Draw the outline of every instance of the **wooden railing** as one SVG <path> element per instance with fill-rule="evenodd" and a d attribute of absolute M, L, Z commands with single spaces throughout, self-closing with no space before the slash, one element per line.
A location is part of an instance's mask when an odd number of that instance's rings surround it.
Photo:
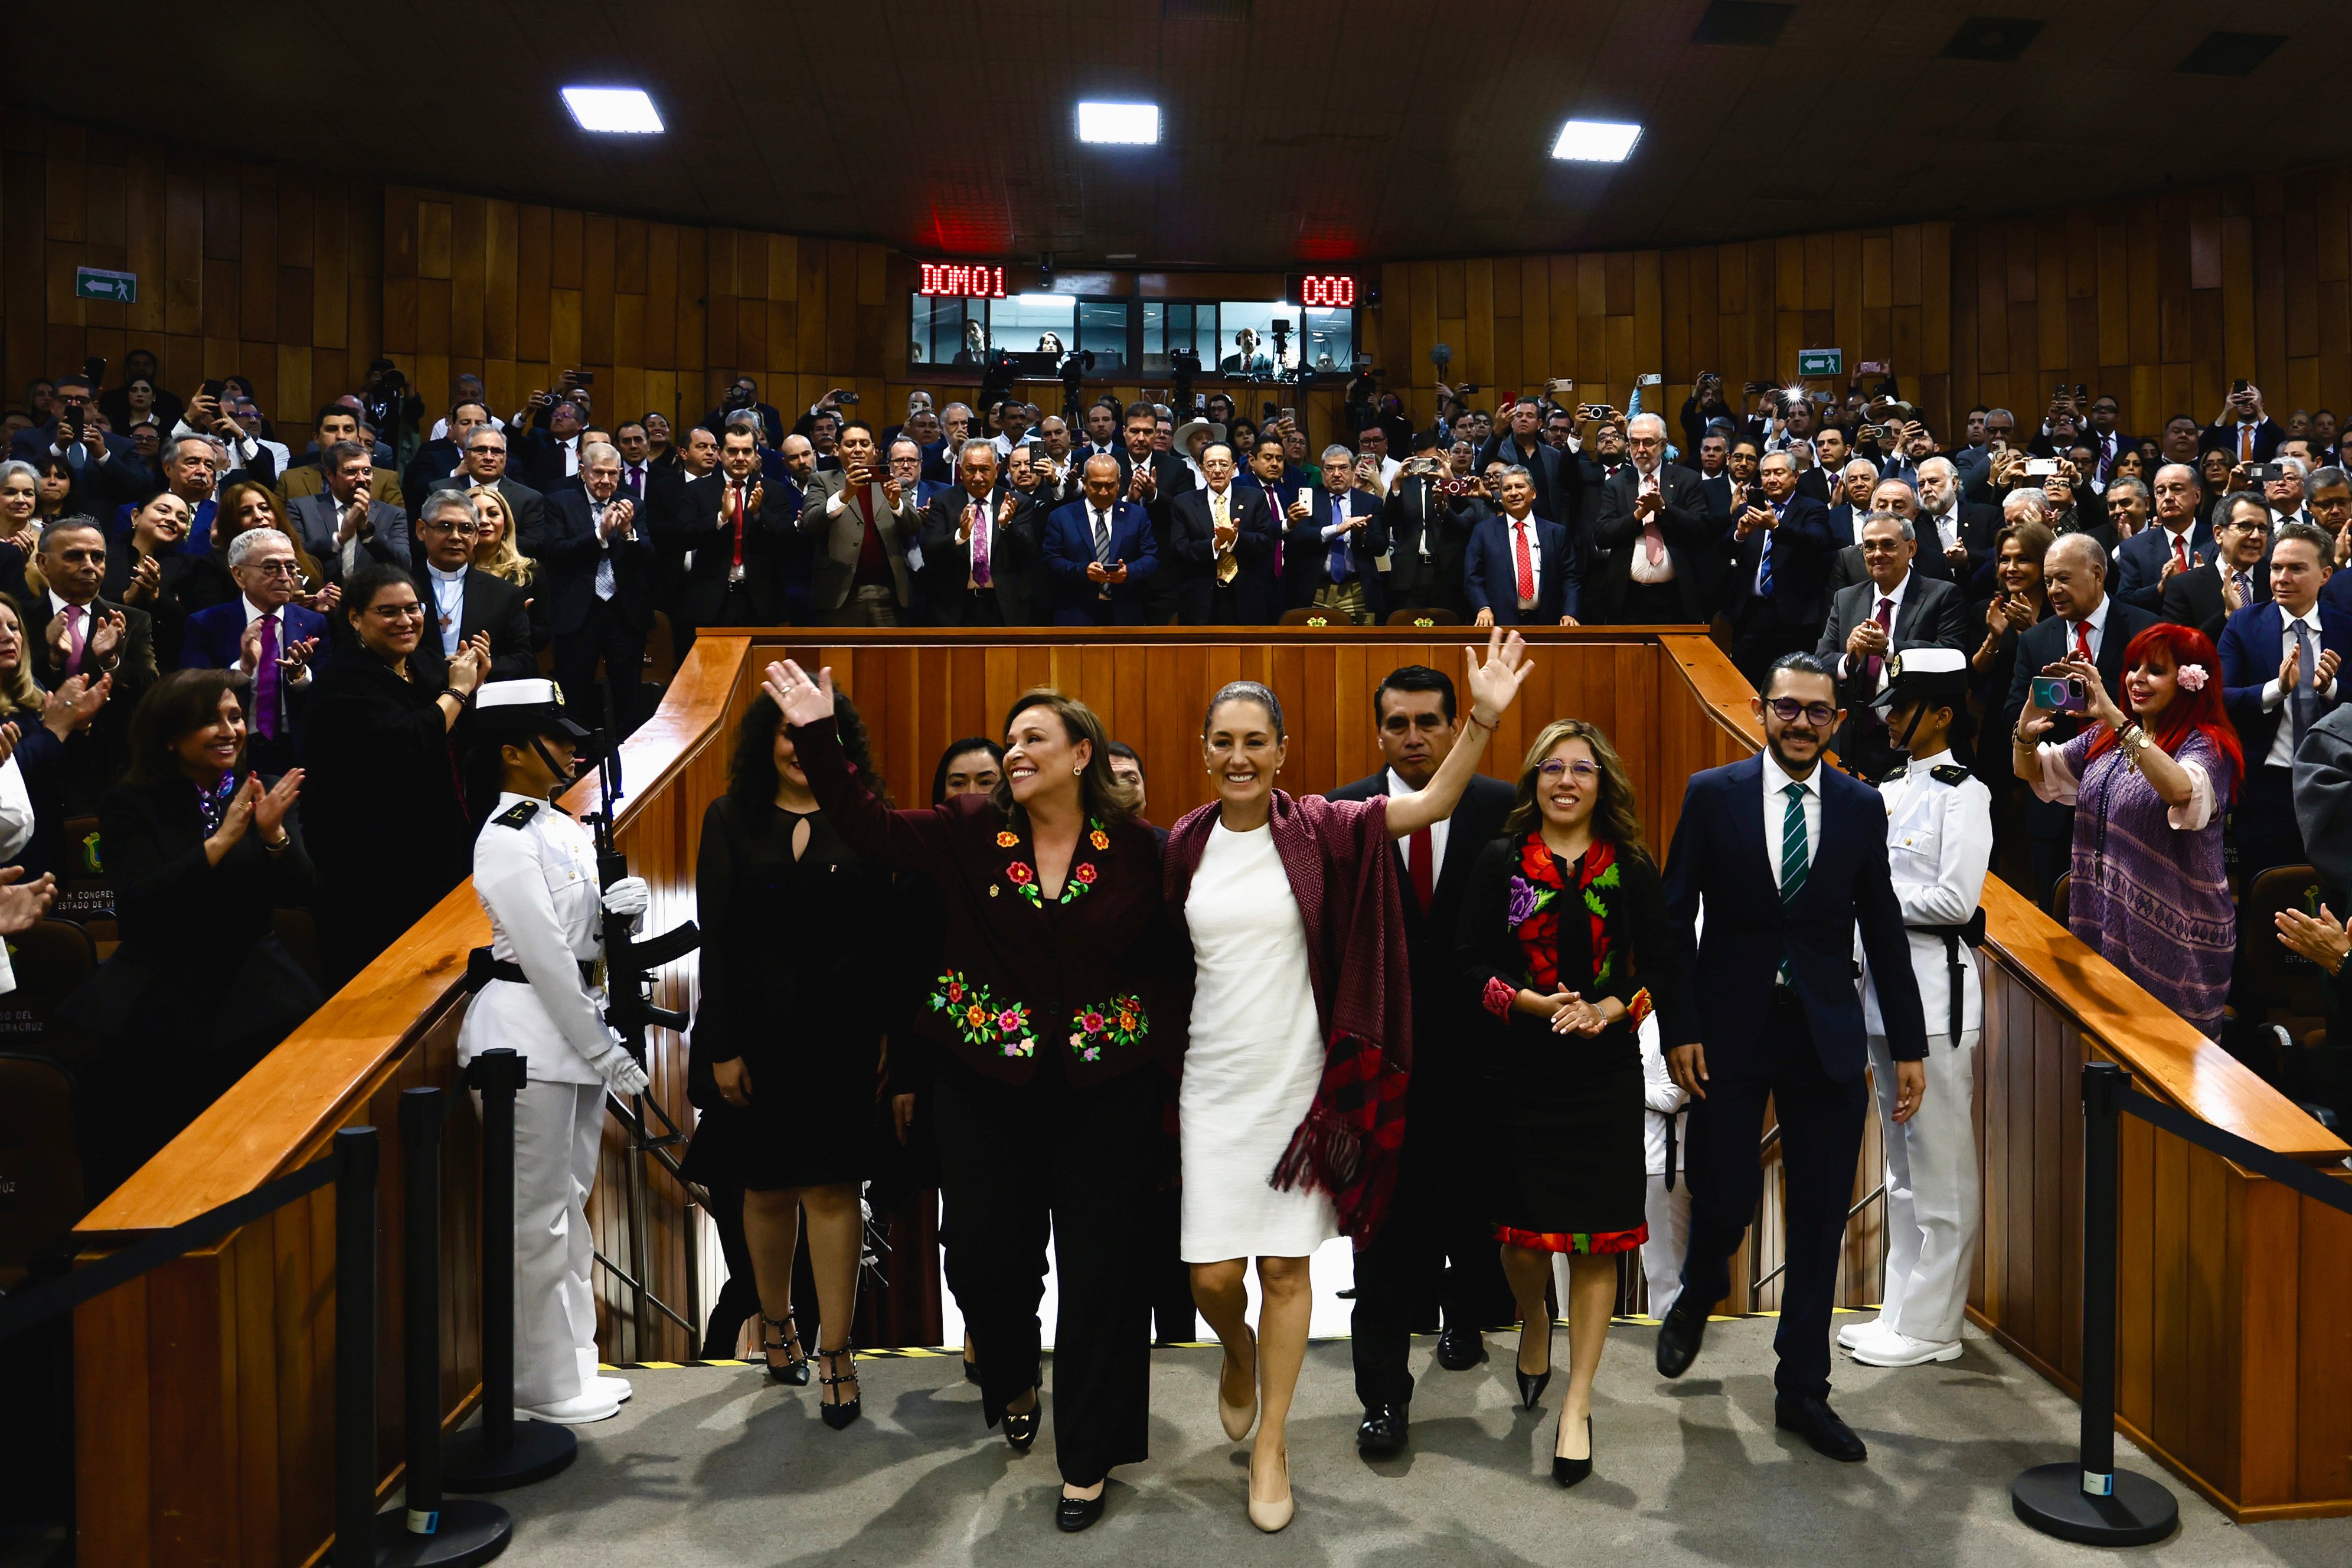
<path fill-rule="evenodd" d="M 657 714 L 625 747 L 620 840 L 656 892 L 648 930 L 688 915 L 702 809 L 722 790 L 733 729 L 772 657 L 831 667 L 869 720 L 879 769 L 901 802 L 927 799 L 933 759 L 956 736 L 997 733 L 1011 699 L 1032 685 L 1055 684 L 1085 699 L 1147 759 L 1152 818 L 1166 823 L 1209 796 L 1194 762 L 1204 698 L 1225 679 L 1265 679 L 1283 697 L 1293 734 L 1284 787 L 1325 791 L 1379 766 L 1370 694 L 1388 668 L 1423 661 L 1459 676 L 1468 629 L 1087 632 L 1039 631 L 710 632 L 698 639 Z M 298 1568 L 328 1537 L 331 1210 L 323 1195 L 85 1306 L 76 1321 L 81 1545 L 89 1561 L 150 1564 L 226 1562 Z M 2238 1518 L 2352 1510 L 2352 1229 L 2343 1218 L 2134 1122 L 2125 1128 L 2122 1420 L 2130 1433 Z M 2086 1049 L 2126 1063 L 2148 1090 L 2271 1148 L 2317 1163 L 2341 1160 L 2347 1148 L 1997 882 L 1987 889 L 1989 1017 L 1977 1101 L 1989 1211 L 1971 1313 L 2033 1365 L 2071 1389 L 2079 1341 L 2079 1065 Z M 390 1125 L 400 1088 L 452 1081 L 462 957 L 488 931 L 469 888 L 462 886 L 84 1222 L 84 1247 L 95 1255 L 243 1194 L 314 1157 L 341 1125 Z M 1536 672 L 1488 753 L 1487 771 L 1511 777 L 1528 740 L 1551 716 L 1585 716 L 1611 733 L 1641 790 L 1643 833 L 1656 848 L 1670 841 L 1687 775 L 1741 757 L 1759 743 L 1747 686 L 1707 637 L 1653 628 L 1540 631 Z M 452 1117 L 445 1197 L 444 1408 L 457 1420 L 478 1390 L 476 1141 L 470 1104 Z M 592 1210 L 599 1251 L 618 1262 L 644 1258 L 649 1288 L 673 1304 L 688 1301 L 694 1231 L 684 1192 L 664 1179 L 646 1184 L 643 1232 L 632 1235 L 622 1140 L 612 1128 Z M 634 1296 L 600 1270 L 608 1355 L 677 1360 L 693 1346 L 667 1319 L 640 1327 Z M 1851 1229 L 1841 1300 L 1874 1300 L 1879 1251 L 1874 1210 Z M 685 1123 L 681 1042 L 656 1035 L 653 1094 Z M 388 1390 L 398 1334 L 398 1258 L 386 1248 L 382 1350 Z M 394 1479 L 399 1402 L 382 1401 L 379 1473 Z M 385 1236 L 398 1236 L 398 1140 L 387 1141 Z M 662 976 L 668 1005 L 691 1002 L 691 958 Z M 1768 1196 L 1759 1264 L 1777 1262 L 1777 1199 Z M 1858 1199 L 1878 1181 L 1875 1124 L 1855 1180 Z M 1772 1289 L 1748 1300 L 1742 1261 L 1731 1308 L 1770 1307 Z M 593 807 L 593 784 L 565 804 Z"/>

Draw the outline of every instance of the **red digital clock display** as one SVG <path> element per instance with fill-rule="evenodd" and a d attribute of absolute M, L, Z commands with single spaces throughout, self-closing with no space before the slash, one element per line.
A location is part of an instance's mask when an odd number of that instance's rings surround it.
<path fill-rule="evenodd" d="M 919 292 L 921 296 L 979 299 L 1005 299 L 1004 268 L 1001 266 L 921 263 Z"/>
<path fill-rule="evenodd" d="M 1299 277 L 1299 303 L 1302 307 L 1317 309 L 1352 309 L 1358 304 L 1357 281 L 1352 276 L 1304 274 Z"/>

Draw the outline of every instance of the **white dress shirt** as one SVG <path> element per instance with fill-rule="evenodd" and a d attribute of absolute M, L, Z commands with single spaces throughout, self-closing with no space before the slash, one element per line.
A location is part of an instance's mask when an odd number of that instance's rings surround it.
<path fill-rule="evenodd" d="M 248 629 L 265 615 L 270 616 L 277 623 L 278 645 L 282 655 L 288 641 L 288 629 L 283 618 L 283 610 L 266 611 L 248 597 L 241 596 L 240 602 L 244 614 L 244 626 Z M 297 671 L 283 677 L 286 685 L 297 687 L 305 685 L 310 680 L 311 669 L 307 660 Z"/>
<path fill-rule="evenodd" d="M 2295 649 L 2294 627 L 2299 624 L 2305 627 L 2312 656 L 2315 661 L 2322 652 L 2320 618 L 2316 601 L 2300 616 L 2289 616 L 2281 605 L 2280 656 L 2282 669 L 2287 655 Z M 2282 720 L 2261 766 L 2293 767 L 2295 740 L 2292 723 Z M 2264 712 L 2275 712 L 2284 704 L 2290 693 L 2275 674 L 2262 689 L 2262 703 Z M 2323 686 L 2315 684 L 2315 697 L 2322 701 L 2334 701 L 2337 686 L 2333 679 Z M 2323 715 L 2313 713 L 2314 722 Z"/>
<path fill-rule="evenodd" d="M 1508 550 L 1506 566 L 1511 574 L 1516 602 L 1521 611 L 1531 610 L 1539 600 L 1542 577 L 1542 549 L 1538 531 L 1534 526 L 1535 513 L 1531 510 L 1524 519 L 1514 520 L 1507 512 L 1499 515 L 1507 529 L 1506 541 Z M 1536 598 L 1519 597 L 1517 589 L 1518 541 L 1522 528 L 1527 543 L 1530 566 L 1529 578 L 1536 589 Z"/>
<path fill-rule="evenodd" d="M 1820 785 L 1822 764 L 1818 763 L 1807 779 L 1797 780 L 1783 772 L 1768 749 L 1760 753 L 1766 849 L 1774 884 L 1778 888 L 1781 876 L 1783 824 L 1788 802 L 1784 791 L 1790 783 L 1800 784 L 1804 791 L 1802 798 L 1809 868 L 1819 858 L 1822 814 Z"/>
<path fill-rule="evenodd" d="M 1882 658 L 1882 664 L 1878 681 L 1870 694 L 1874 696 L 1883 688 L 1886 678 L 1885 661 L 1892 657 L 1895 628 L 1899 626 L 1902 605 L 1914 572 L 1906 572 L 1903 579 L 1890 589 L 1883 589 L 1873 580 L 1866 584 L 1874 591 L 1869 605 L 1874 620 L 1880 599 L 1891 600 L 1887 616 L 1888 650 Z M 1853 655 L 1841 651 L 1836 673 L 1842 682 L 1853 675 Z"/>
<path fill-rule="evenodd" d="M 1630 577 L 1633 583 L 1653 585 L 1675 582 L 1675 570 L 1671 552 L 1664 552 L 1654 565 L 1650 562 L 1643 535 L 1638 535 L 1630 545 Z M 1636 464 L 1637 497 L 1644 493 L 1655 493 L 1661 497 L 1661 518 L 1663 514 L 1663 466 L 1643 475 Z M 1660 528 L 1663 540 L 1662 522 L 1653 522 Z"/>
<path fill-rule="evenodd" d="M 1434 821 L 1428 828 L 1431 836 L 1433 887 L 1444 866 L 1450 828 L 1450 816 Z M 1394 769 L 1386 769 L 1385 781 L 1388 794 L 1392 800 L 1415 792 Z M 1397 840 L 1399 853 L 1409 855 L 1408 840 Z"/>
<path fill-rule="evenodd" d="M 2102 650 L 2105 626 L 2112 605 L 2112 599 L 2103 594 L 2098 605 L 2083 621 L 2067 623 L 2062 657 L 2071 657 L 2075 651 L 2077 626 L 2088 626 L 2088 645 L 2091 658 L 2095 663 Z"/>
<path fill-rule="evenodd" d="M 1920 521 L 1932 529 L 1937 552 L 1946 554 L 1961 542 L 1958 521 L 1957 499 L 1950 509 L 1939 514 L 1923 514 Z M 1858 515 L 1856 524 L 1858 544 L 1861 519 Z"/>

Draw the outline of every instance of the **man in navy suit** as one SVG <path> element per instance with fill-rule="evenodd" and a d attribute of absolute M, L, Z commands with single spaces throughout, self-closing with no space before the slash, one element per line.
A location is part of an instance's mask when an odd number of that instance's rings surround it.
<path fill-rule="evenodd" d="M 1465 592 L 1477 626 L 1578 625 L 1584 564 L 1578 537 L 1565 525 L 1534 515 L 1535 489 L 1525 468 L 1506 467 L 1495 483 L 1501 511 L 1475 524 L 1465 556 Z"/>
<path fill-rule="evenodd" d="M 1486 1359 L 1480 1326 L 1509 1321 L 1508 1290 L 1478 1189 L 1483 1071 L 1470 1043 L 1480 1038 L 1473 1002 L 1454 979 L 1453 954 L 1463 890 L 1481 849 L 1501 833 L 1517 792 L 1500 779 L 1474 775 L 1451 816 L 1394 844 L 1412 988 L 1414 1058 L 1398 1181 L 1385 1223 L 1373 1241 L 1356 1254 L 1351 1345 L 1357 1394 L 1365 1412 L 1356 1441 L 1366 1455 L 1392 1454 L 1406 1439 L 1414 1380 L 1408 1367 L 1409 1338 L 1417 1307 L 1434 1298 L 1444 1310 L 1436 1361 L 1447 1370 L 1464 1371 Z M 1359 801 L 1424 788 L 1462 733 L 1454 683 L 1439 670 L 1413 664 L 1390 671 L 1373 693 L 1383 770 L 1328 794 L 1333 800 Z"/>
<path fill-rule="evenodd" d="M 2336 681 L 2338 666 L 2352 651 L 2352 616 L 2319 603 L 2320 591 L 2332 573 L 2333 541 L 2311 523 L 2291 522 L 2280 527 L 2271 547 L 2270 602 L 2248 604 L 2229 617 L 2219 643 L 2225 706 L 2238 732 L 2245 763 L 2244 795 L 2231 818 L 2238 844 L 2241 885 L 2248 889 L 2263 870 L 2307 859 L 2294 809 L 2292 773 L 2295 749 L 2312 724 L 2334 710 L 2344 695 Z"/>
<path fill-rule="evenodd" d="M 1765 731 L 1764 752 L 1690 778 L 1664 870 L 1664 895 L 1678 940 L 1696 959 L 1682 965 L 1683 1016 L 1698 1020 L 1702 1040 L 1666 1041 L 1670 1074 L 1693 1099 L 1685 1158 L 1693 1206 L 1683 1285 L 1660 1330 L 1655 1356 L 1660 1374 L 1678 1378 L 1698 1355 L 1710 1310 L 1729 1291 L 1728 1259 L 1741 1244 L 1762 1193 L 1759 1145 L 1768 1096 L 1777 1110 L 1785 1184 L 1786 1267 L 1776 1347 L 1776 1422 L 1833 1459 L 1862 1461 L 1867 1448 L 1828 1405 L 1832 1302 L 1867 1105 L 1865 1030 L 1852 963 L 1857 924 L 1874 977 L 1896 1080 L 1894 1121 L 1905 1123 L 1917 1110 L 1925 1086 L 1926 1026 L 1885 847 L 1885 813 L 1878 791 L 1822 763 L 1827 738 L 1841 717 L 1832 672 L 1810 653 L 1778 658 L 1753 708 Z"/>
<path fill-rule="evenodd" d="M 2164 589 L 2172 574 L 2187 572 L 2211 560 L 2216 548 L 2211 528 L 2202 514 L 2201 482 L 2194 468 L 2175 462 L 2159 468 L 2153 480 L 2154 514 L 2150 524 L 2117 546 L 2116 597 L 2153 617 L 2160 614 Z"/>
<path fill-rule="evenodd" d="M 635 727 L 646 639 L 653 621 L 655 563 L 650 521 L 619 490 L 621 462 L 617 448 L 602 442 L 588 444 L 580 455 L 583 487 L 543 495 L 539 535 L 523 539 L 522 551 L 540 564 L 538 594 L 547 604 L 556 679 L 574 708 L 597 716 L 604 709 L 593 678 L 601 658 L 611 688 L 614 731 L 609 740 L 615 744 Z"/>
<path fill-rule="evenodd" d="M 329 644 L 327 617 L 291 602 L 300 584 L 292 542 L 279 529 L 248 529 L 231 542 L 227 553 L 230 573 L 241 590 L 238 598 L 190 615 L 184 629 L 181 668 L 243 669 L 254 677 L 247 752 L 249 763 L 258 772 L 281 773 L 299 763 L 298 729 L 313 670 L 326 662 Z"/>
<path fill-rule="evenodd" d="M 1047 520 L 1043 549 L 1047 570 L 1055 587 L 1055 625 L 1141 625 L 1147 622 L 1146 591 L 1159 566 L 1150 520 L 1144 507 L 1118 498 L 1124 486 L 1118 460 L 1105 456 L 1087 458 L 1082 472 L 1083 498 L 1055 510 Z"/>
<path fill-rule="evenodd" d="M 1357 486 L 1354 452 L 1337 443 L 1326 447 L 1321 456 L 1321 487 L 1312 491 L 1303 505 L 1295 500 L 1287 509 L 1284 540 L 1286 583 L 1291 607 L 1312 606 L 1365 624 L 1379 624 L 1386 609 L 1378 564 L 1390 550 L 1382 496 Z"/>
<path fill-rule="evenodd" d="M 2241 379 L 2228 395 L 2221 415 L 2199 436 L 2198 451 L 2222 450 L 2241 463 L 2266 463 L 2273 459 L 2285 433 L 2267 414 L 2259 389 Z"/>
<path fill-rule="evenodd" d="M 1733 527 L 1724 541 L 1728 563 L 1725 603 L 1733 626 L 1733 661 L 1751 684 L 1760 687 L 1772 662 L 1783 654 L 1811 649 L 1827 613 L 1827 585 L 1835 552 L 1827 524 L 1827 510 L 1819 501 L 1795 494 L 1797 475 L 1792 458 L 1776 451 L 1759 459 L 1757 473 L 1760 494 L 1749 493 L 1734 502 Z"/>

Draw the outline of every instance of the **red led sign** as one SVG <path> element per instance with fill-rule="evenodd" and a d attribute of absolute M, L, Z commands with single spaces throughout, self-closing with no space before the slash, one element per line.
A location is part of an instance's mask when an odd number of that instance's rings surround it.
<path fill-rule="evenodd" d="M 1004 270 L 1002 266 L 921 263 L 919 293 L 923 296 L 986 299 L 1005 299 Z"/>
<path fill-rule="evenodd" d="M 1357 283 L 1353 276 L 1304 274 L 1299 279 L 1299 304 L 1307 308 L 1328 309 L 1353 309 L 1357 303 Z"/>

